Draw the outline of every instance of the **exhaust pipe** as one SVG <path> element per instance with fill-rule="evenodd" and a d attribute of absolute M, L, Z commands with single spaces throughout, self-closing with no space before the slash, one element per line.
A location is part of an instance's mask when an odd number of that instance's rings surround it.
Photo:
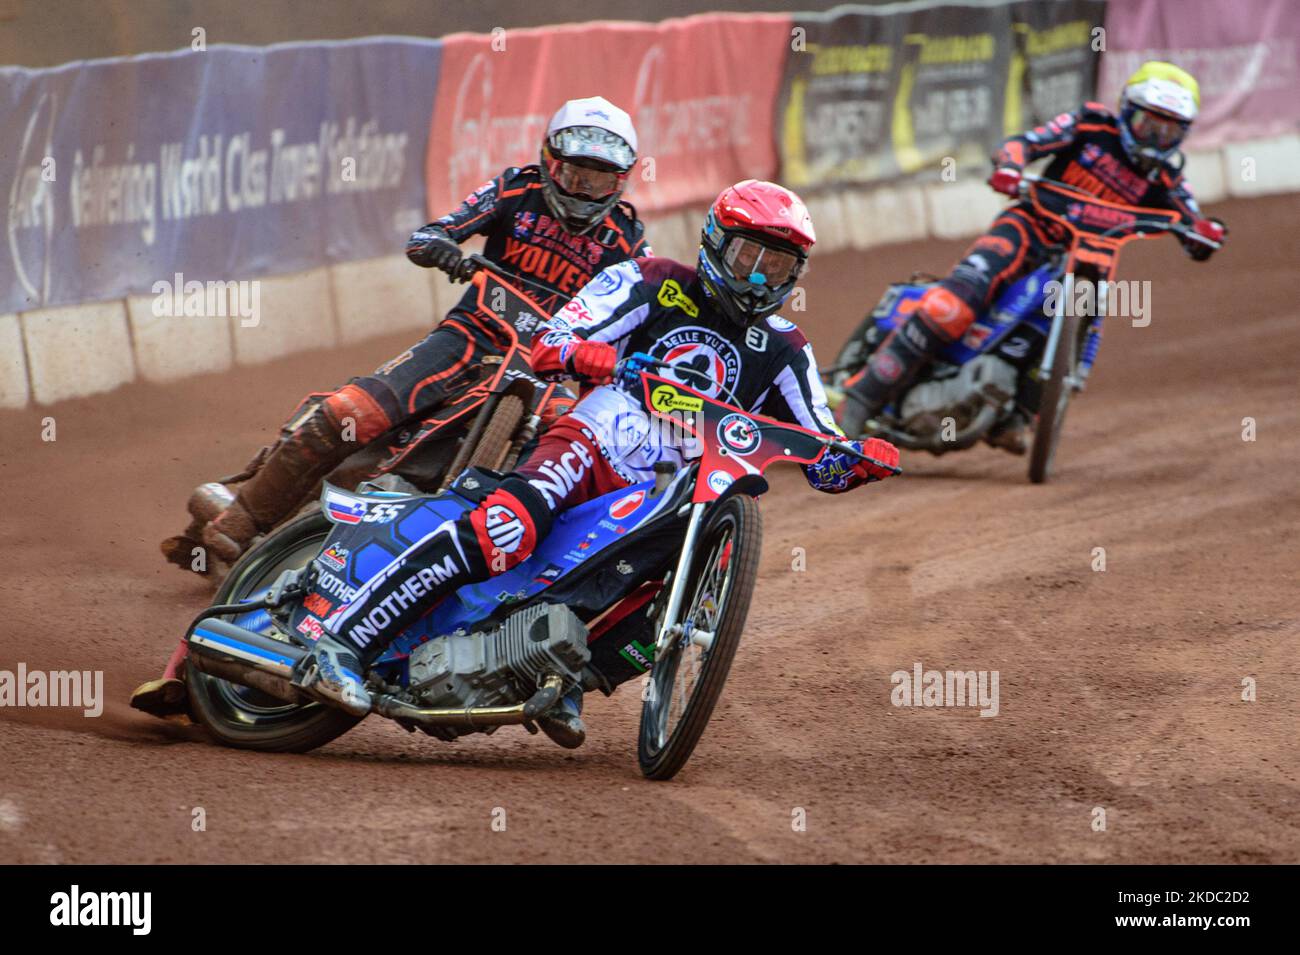
<path fill-rule="evenodd" d="M 965 450 L 977 443 L 996 423 L 999 412 L 997 407 L 986 403 L 981 407 L 974 420 L 968 426 L 957 433 L 951 441 L 944 441 L 940 432 L 921 437 L 880 425 L 874 421 L 871 432 L 906 450 L 925 451 L 938 456 L 951 451 Z"/>
<path fill-rule="evenodd" d="M 431 727 L 451 727 L 473 731 L 491 726 L 514 725 L 530 722 L 554 705 L 563 687 L 563 678 L 555 674 L 548 674 L 542 685 L 528 701 L 510 706 L 467 708 L 442 708 L 420 707 L 403 701 L 391 695 L 381 695 L 375 701 L 374 712 L 396 720 L 404 720 Z"/>
<path fill-rule="evenodd" d="M 208 618 L 195 625 L 188 638 L 191 660 L 196 669 L 215 677 L 256 689 L 289 703 L 307 703 L 315 699 L 290 682 L 294 669 L 308 651 L 297 646 L 270 638 L 220 619 Z M 420 707 L 386 693 L 375 697 L 372 711 L 386 717 L 433 727 L 450 727 L 471 731 L 488 727 L 529 723 L 554 705 L 563 689 L 563 677 L 549 673 L 541 686 L 527 701 L 509 706 L 457 708 Z"/>
<path fill-rule="evenodd" d="M 187 639 L 191 660 L 196 669 L 215 677 L 254 688 L 289 703 L 307 702 L 308 698 L 290 682 L 294 667 L 308 653 L 304 649 L 254 632 L 220 619 L 208 618 L 195 625 Z"/>

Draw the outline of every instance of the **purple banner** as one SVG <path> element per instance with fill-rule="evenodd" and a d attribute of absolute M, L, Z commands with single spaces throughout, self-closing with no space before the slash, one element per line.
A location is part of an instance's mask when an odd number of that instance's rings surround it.
<path fill-rule="evenodd" d="M 424 221 L 423 163 L 441 56 L 440 40 L 378 38 L 335 43 L 286 44 L 262 48 L 230 46 L 71 64 L 48 70 L 0 68 L 0 188 L 8 199 L 4 253 L 0 255 L 0 313 L 148 293 L 154 283 L 182 272 L 187 280 L 225 282 L 398 252 L 409 230 Z"/>
<path fill-rule="evenodd" d="M 1193 149 L 1215 149 L 1231 141 L 1295 134 L 1300 124 L 1300 3 L 1294 0 L 1129 0 L 1109 5 L 1106 17 L 1107 44 L 1102 67 L 1098 97 L 1109 104 L 1116 101 L 1126 78 L 1148 59 L 1175 62 L 1198 79 L 1202 98 L 1201 113 L 1188 137 L 1187 146 Z"/>

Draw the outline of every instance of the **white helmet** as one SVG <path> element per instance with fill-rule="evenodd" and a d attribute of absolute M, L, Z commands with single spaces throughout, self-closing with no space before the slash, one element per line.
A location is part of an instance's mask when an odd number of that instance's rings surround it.
<path fill-rule="evenodd" d="M 541 167 L 544 196 L 553 213 L 572 233 L 583 234 L 605 218 L 619 201 L 628 175 L 636 159 L 637 139 L 630 115 L 600 96 L 567 101 L 550 119 L 541 150 Z"/>

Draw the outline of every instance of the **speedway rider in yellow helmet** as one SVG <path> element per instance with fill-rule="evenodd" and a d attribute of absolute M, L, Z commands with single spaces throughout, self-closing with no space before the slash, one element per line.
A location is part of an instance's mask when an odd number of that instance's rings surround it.
<path fill-rule="evenodd" d="M 1120 138 L 1126 153 L 1132 162 L 1152 175 L 1176 162 L 1178 148 L 1199 111 L 1200 103 L 1199 84 L 1190 74 L 1173 64 L 1152 61 L 1144 64 L 1128 79 L 1121 94 L 1119 120 Z"/>
<path fill-rule="evenodd" d="M 1219 221 L 1205 219 L 1182 178 L 1180 145 L 1200 109 L 1199 85 L 1191 75 L 1171 63 L 1146 62 L 1129 78 L 1121 93 L 1118 115 L 1095 101 L 1005 141 L 993 158 L 995 169 L 988 182 L 996 190 L 1018 199 L 1022 170 L 1029 161 L 1052 157 L 1043 174 L 1112 202 L 1177 210 L 1187 224 L 1206 237 L 1221 242 L 1226 232 Z M 1019 201 L 1002 211 L 950 274 L 925 292 L 913 314 L 881 343 L 865 367 L 846 382 L 846 399 L 840 410 L 840 425 L 855 438 L 945 344 L 961 338 L 975 319 L 1012 283 L 1040 266 L 1066 238 L 1063 227 L 1037 216 L 1028 202 Z M 1026 452 L 1026 421 L 1018 413 L 985 440 L 1016 455 Z M 1213 248 L 1186 240 L 1183 245 L 1194 260 L 1207 259 Z"/>

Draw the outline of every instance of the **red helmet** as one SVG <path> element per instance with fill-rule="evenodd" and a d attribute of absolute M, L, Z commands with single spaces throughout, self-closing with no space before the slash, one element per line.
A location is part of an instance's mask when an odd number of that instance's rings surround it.
<path fill-rule="evenodd" d="M 816 237 L 806 205 L 795 193 L 777 184 L 750 179 L 723 190 L 711 207 L 703 229 L 698 268 L 703 289 L 719 310 L 745 328 L 776 312 L 795 287 Z"/>

